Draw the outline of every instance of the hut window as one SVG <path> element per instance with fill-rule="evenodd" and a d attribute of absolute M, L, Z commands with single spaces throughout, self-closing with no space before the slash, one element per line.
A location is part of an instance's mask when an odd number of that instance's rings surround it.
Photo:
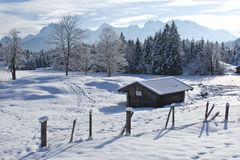
<path fill-rule="evenodd" d="M 136 90 L 136 96 L 142 96 L 142 92 L 138 90 Z"/>

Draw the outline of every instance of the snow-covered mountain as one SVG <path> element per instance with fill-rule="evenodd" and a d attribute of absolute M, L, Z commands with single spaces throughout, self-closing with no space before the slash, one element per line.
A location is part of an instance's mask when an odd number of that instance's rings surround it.
<path fill-rule="evenodd" d="M 237 39 L 232 41 L 230 41 L 226 42 L 225 45 L 226 46 L 232 49 L 236 47 L 239 47 L 240 45 L 240 38 Z"/>
<path fill-rule="evenodd" d="M 137 25 L 131 25 L 127 27 L 114 27 L 108 24 L 104 23 L 95 31 L 88 30 L 85 32 L 87 39 L 86 37 L 85 42 L 89 43 L 93 43 L 99 40 L 99 36 L 104 28 L 108 27 L 112 27 L 120 36 L 121 31 L 123 33 L 127 40 L 128 39 L 132 39 L 136 40 L 138 38 L 142 41 L 149 36 L 153 35 L 162 28 L 163 28 L 165 24 L 163 22 L 159 21 L 149 21 L 145 23 L 145 24 L 142 28 Z"/>
<path fill-rule="evenodd" d="M 54 29 L 54 26 L 57 25 L 52 23 L 47 26 L 42 28 L 38 34 L 36 35 L 29 35 L 22 40 L 22 44 L 24 48 L 34 51 L 39 51 L 43 49 L 46 49 L 44 50 L 51 48 L 53 45 L 50 44 L 50 36 Z"/>
<path fill-rule="evenodd" d="M 155 21 L 149 20 L 151 21 L 147 21 L 143 27 L 139 27 L 138 25 L 131 25 L 127 27 L 115 27 L 108 24 L 104 23 L 96 30 L 86 30 L 85 34 L 84 38 L 85 36 L 84 42 L 92 44 L 93 43 L 97 42 L 99 38 L 99 36 L 104 28 L 109 27 L 115 28 L 114 29 L 119 35 L 122 31 L 126 38 L 127 39 L 137 39 L 137 37 L 142 41 L 148 36 L 153 36 L 155 32 L 156 32 L 163 28 L 165 24 L 166 23 L 164 23 L 160 21 Z M 212 30 L 208 28 L 201 26 L 196 23 L 191 21 L 187 21 L 175 20 L 176 25 L 178 28 L 179 33 L 181 37 L 185 39 L 185 38 L 199 40 L 203 38 L 206 40 L 223 42 L 234 40 L 237 38 L 227 31 L 223 30 Z M 22 44 L 24 48 L 34 51 L 40 51 L 41 49 L 45 49 L 45 50 L 50 48 L 53 46 L 49 43 L 50 41 L 50 36 L 49 36 L 53 30 L 56 24 L 50 24 L 47 26 L 42 28 L 40 32 L 36 35 L 29 35 L 22 40 Z"/>

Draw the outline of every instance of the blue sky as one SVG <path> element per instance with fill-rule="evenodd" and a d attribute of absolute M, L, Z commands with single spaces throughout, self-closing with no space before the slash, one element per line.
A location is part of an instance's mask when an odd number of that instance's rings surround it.
<path fill-rule="evenodd" d="M 28 34 L 36 34 L 44 26 L 53 22 L 57 22 L 60 16 L 67 13 L 73 12 L 82 16 L 82 28 L 88 28 L 95 29 L 101 24 L 105 22 L 115 26 L 124 27 L 133 24 L 137 24 L 141 26 L 148 20 L 161 20 L 165 22 L 172 19 L 189 20 L 194 21 L 201 25 L 214 29 L 223 29 L 227 30 L 233 34 L 240 37 L 240 24 L 238 21 L 240 18 L 240 0 L 0 0 L 0 37 L 6 35 L 10 29 L 14 27 L 21 32 L 21 36 L 25 36 Z"/>

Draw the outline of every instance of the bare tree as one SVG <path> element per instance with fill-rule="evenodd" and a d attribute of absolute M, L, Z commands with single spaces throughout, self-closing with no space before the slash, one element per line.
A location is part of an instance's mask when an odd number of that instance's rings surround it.
<path fill-rule="evenodd" d="M 57 45 L 57 47 L 61 49 L 61 53 L 63 53 L 66 76 L 68 75 L 70 59 L 73 51 L 74 46 L 82 40 L 83 36 L 82 37 L 83 30 L 77 27 L 80 25 L 80 19 L 78 15 L 65 15 L 61 17 L 58 23 L 55 27 L 54 31 L 51 36 L 51 39 L 53 43 Z"/>
<path fill-rule="evenodd" d="M 18 37 L 18 35 L 20 32 L 13 28 L 9 32 L 9 42 L 7 48 L 8 53 L 9 53 L 8 57 L 9 59 L 10 65 L 12 76 L 12 80 L 15 80 L 16 78 L 16 72 L 17 60 L 21 53 L 20 41 Z"/>
<path fill-rule="evenodd" d="M 92 67 L 93 65 L 94 60 L 94 55 L 91 51 L 91 46 L 86 44 L 81 43 L 81 44 L 76 45 L 73 49 L 73 53 L 70 65 L 71 70 L 82 71 L 87 75 L 87 74 Z"/>
<path fill-rule="evenodd" d="M 103 67 L 107 73 L 107 76 L 110 77 L 114 71 L 118 71 L 121 68 L 126 64 L 126 61 L 123 53 L 119 52 L 120 42 L 119 38 L 116 33 L 112 28 L 109 27 L 104 29 L 103 30 L 100 36 L 100 41 L 98 45 L 98 52 L 99 62 L 101 62 Z"/>

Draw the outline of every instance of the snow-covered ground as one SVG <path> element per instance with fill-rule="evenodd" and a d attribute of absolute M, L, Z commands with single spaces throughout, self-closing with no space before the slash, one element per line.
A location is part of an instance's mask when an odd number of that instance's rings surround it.
<path fill-rule="evenodd" d="M 63 72 L 48 70 L 39 70 L 37 71 L 17 71 L 17 81 L 8 81 L 11 75 L 6 71 L 0 71 L 0 159 L 95 159 L 210 159 L 240 159 L 239 147 L 240 139 L 239 135 L 240 131 L 240 77 L 236 75 L 216 76 L 176 76 L 180 79 L 194 87 L 194 90 L 187 92 L 185 103 L 181 104 L 176 109 L 176 128 L 172 129 L 163 130 L 168 112 L 170 108 L 157 109 L 149 108 L 135 109 L 132 121 L 132 136 L 116 137 L 119 133 L 125 122 L 125 106 L 126 96 L 116 92 L 117 89 L 134 81 L 159 77 L 150 75 L 116 75 L 109 78 L 102 74 L 90 74 L 89 77 L 77 72 L 72 73 L 67 78 Z M 37 119 L 42 116 L 49 116 L 49 121 L 48 134 L 50 147 L 45 150 L 39 150 L 39 145 L 40 125 Z M 220 111 L 220 116 L 218 116 L 214 122 L 210 122 L 204 125 L 202 122 L 205 110 L 206 101 L 210 101 L 210 106 L 214 103 L 216 106 L 212 113 Z M 91 108 L 93 111 L 93 140 L 87 142 L 88 132 L 88 113 Z M 223 123 L 225 106 L 226 101 L 230 103 L 230 114 L 228 127 Z M 77 118 L 77 125 L 73 143 L 67 144 L 70 138 L 72 122 L 74 118 Z M 208 96 L 204 98 L 199 95 L 201 91 L 208 92 Z"/>

